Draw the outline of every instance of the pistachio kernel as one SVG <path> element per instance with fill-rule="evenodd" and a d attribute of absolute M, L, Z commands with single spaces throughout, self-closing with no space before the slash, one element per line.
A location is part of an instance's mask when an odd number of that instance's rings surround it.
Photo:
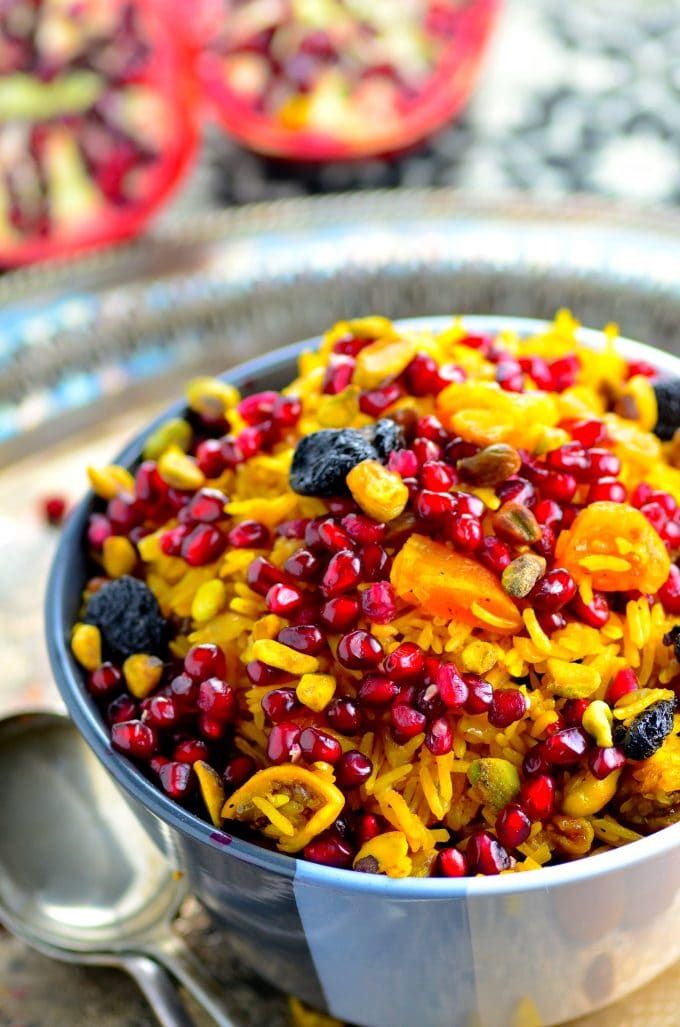
<path fill-rule="evenodd" d="M 505 569 L 502 574 L 501 580 L 503 588 L 507 594 L 517 598 L 526 598 L 540 579 L 545 573 L 547 565 L 545 558 L 533 553 L 525 553 L 513 560 Z"/>
<path fill-rule="evenodd" d="M 505 539 L 518 543 L 534 543 L 541 538 L 541 527 L 530 509 L 519 503 L 511 502 L 503 505 L 494 515 L 492 521 L 495 532 Z"/>
<path fill-rule="evenodd" d="M 473 456 L 465 457 L 458 462 L 458 468 L 464 478 L 475 485 L 483 487 L 492 487 L 500 484 L 517 473 L 521 467 L 521 458 L 516 450 L 507 443 L 499 442 L 486 447 Z"/>

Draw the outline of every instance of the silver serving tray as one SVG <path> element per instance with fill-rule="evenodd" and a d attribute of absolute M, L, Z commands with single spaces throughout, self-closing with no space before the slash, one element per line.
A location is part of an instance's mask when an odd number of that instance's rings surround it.
<path fill-rule="evenodd" d="M 676 352 L 680 319 L 680 215 L 669 211 L 641 212 L 582 198 L 551 205 L 516 196 L 488 201 L 462 196 L 448 189 L 351 194 L 265 204 L 177 220 L 136 244 L 77 261 L 23 271 L 0 278 L 0 465 L 135 402 L 173 393 L 190 369 L 220 370 L 247 357 L 316 333 L 339 318 L 375 311 L 395 317 L 456 312 L 551 316 L 557 308 L 568 305 L 582 322 L 596 327 L 615 319 L 624 334 Z"/>

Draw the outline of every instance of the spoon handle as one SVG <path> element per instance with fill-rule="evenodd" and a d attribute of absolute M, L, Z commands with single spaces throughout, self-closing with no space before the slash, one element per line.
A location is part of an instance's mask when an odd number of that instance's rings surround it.
<path fill-rule="evenodd" d="M 126 955 L 120 959 L 120 965 L 134 978 L 153 1010 L 161 1027 L 195 1027 L 181 1002 L 175 986 L 163 967 L 153 959 L 145 955 Z"/>
<path fill-rule="evenodd" d="M 161 964 L 186 987 L 195 999 L 220 1027 L 236 1027 L 224 1001 L 224 988 L 205 968 L 180 938 L 174 932 L 156 938 L 145 946 L 146 953 Z"/>

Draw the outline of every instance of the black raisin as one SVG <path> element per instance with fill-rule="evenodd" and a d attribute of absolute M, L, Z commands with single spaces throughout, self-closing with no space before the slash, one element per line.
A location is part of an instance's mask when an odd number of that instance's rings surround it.
<path fill-rule="evenodd" d="M 290 486 L 297 494 L 324 497 L 340 496 L 348 492 L 345 479 L 354 466 L 366 459 L 378 459 L 377 452 L 373 446 L 360 431 L 353 429 L 324 429 L 301 438 L 297 445 L 290 470 Z"/>
<path fill-rule="evenodd" d="M 100 629 L 105 657 L 119 664 L 134 653 L 147 653 L 163 657 L 167 651 L 168 625 L 162 616 L 155 596 L 144 582 L 128 576 L 124 576 L 106 584 L 89 599 L 84 619 L 86 623 L 95 625 Z"/>
<path fill-rule="evenodd" d="M 673 700 L 661 700 L 643 711 L 635 717 L 627 730 L 622 743 L 623 751 L 627 758 L 638 761 L 646 759 L 653 755 L 662 745 L 667 736 L 672 732 L 674 724 L 674 710 L 675 704 Z"/>
<path fill-rule="evenodd" d="M 680 379 L 668 379 L 652 383 L 657 400 L 658 415 L 657 422 L 654 432 L 661 440 L 670 440 L 680 425 Z"/>
<path fill-rule="evenodd" d="M 373 425 L 364 429 L 380 460 L 386 462 L 391 452 L 404 446 L 405 442 L 402 430 L 393 420 L 386 418 L 378 421 Z"/>
<path fill-rule="evenodd" d="M 673 646 L 676 657 L 680 662 L 680 625 L 676 625 L 664 636 L 663 641 L 665 645 Z"/>

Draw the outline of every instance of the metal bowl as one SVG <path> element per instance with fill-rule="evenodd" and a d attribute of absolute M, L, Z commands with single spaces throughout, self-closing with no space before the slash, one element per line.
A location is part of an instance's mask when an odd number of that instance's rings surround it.
<path fill-rule="evenodd" d="M 76 619 L 87 574 L 84 534 L 93 499 L 89 494 L 68 521 L 52 567 L 46 606 L 47 638 L 51 662 L 61 694 L 76 725 L 123 792 L 140 821 L 170 860 L 187 876 L 192 890 L 232 935 L 242 958 L 272 983 L 345 1020 L 368 1027 L 440 1027 L 472 1023 L 494 1027 L 531 1013 L 545 1026 L 582 1015 L 627 995 L 680 957 L 680 936 L 676 930 L 680 911 L 680 823 L 623 848 L 561 866 L 497 878 L 398 880 L 328 868 L 274 853 L 220 831 L 173 803 L 127 760 L 112 750 L 106 727 L 83 685 L 83 676 L 69 649 L 70 628 Z M 320 341 L 314 338 L 257 358 L 224 375 L 244 392 L 281 386 L 292 378 L 297 354 Z M 680 359 L 636 342 L 622 339 L 621 348 L 629 358 L 649 360 L 664 370 L 680 376 Z M 516 317 L 466 317 L 472 330 L 495 330 L 502 324 L 527 334 L 545 323 Z M 123 450 L 117 461 L 130 467 L 136 463 L 153 424 Z M 583 329 L 582 340 L 596 347 L 603 344 L 602 333 Z M 444 318 L 424 318 L 407 324 L 442 324 Z M 177 403 L 160 420 L 181 412 Z"/>

